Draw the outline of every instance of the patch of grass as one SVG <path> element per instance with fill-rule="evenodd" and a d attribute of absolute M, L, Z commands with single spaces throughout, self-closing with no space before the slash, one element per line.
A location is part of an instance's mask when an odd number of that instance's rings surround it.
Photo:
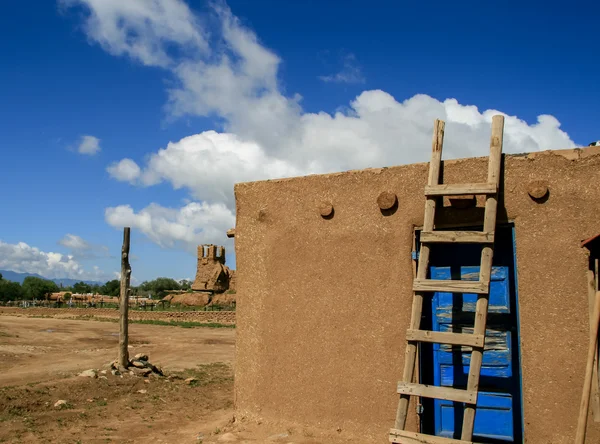
<path fill-rule="evenodd" d="M 73 404 L 72 404 L 68 402 L 65 403 L 60 405 L 59 408 L 61 410 L 65 410 L 72 409 L 74 408 Z"/>
<path fill-rule="evenodd" d="M 95 404 L 97 405 L 95 406 L 105 406 L 107 405 L 107 401 L 102 399 L 103 400 L 97 400 Z"/>
<path fill-rule="evenodd" d="M 14 336 L 6 332 L 2 331 L 0 331 L 0 337 L 12 337 Z"/>
<path fill-rule="evenodd" d="M 214 384 L 228 383 L 233 381 L 233 374 L 231 366 L 225 363 L 219 362 L 215 362 L 217 363 L 203 364 L 198 365 L 197 368 L 187 369 L 181 372 L 174 373 L 184 379 L 192 377 L 197 379 L 190 384 L 190 387 L 203 386 Z"/>
<path fill-rule="evenodd" d="M 195 322 L 191 321 L 174 321 L 152 320 L 130 320 L 129 323 L 148 324 L 152 325 L 175 326 L 186 328 L 194 328 L 198 327 L 215 328 L 235 328 L 235 324 L 208 323 Z"/>

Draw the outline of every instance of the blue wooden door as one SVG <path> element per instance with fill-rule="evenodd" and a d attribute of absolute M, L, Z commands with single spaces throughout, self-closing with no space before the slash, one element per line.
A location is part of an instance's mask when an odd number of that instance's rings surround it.
<path fill-rule="evenodd" d="M 506 266 L 493 266 L 490 291 L 488 320 L 474 430 L 474 441 L 478 442 L 515 441 L 515 429 L 520 425 L 520 407 L 520 378 L 513 362 L 515 358 L 513 337 L 516 333 L 516 310 L 511 305 L 511 300 L 509 278 L 510 269 Z M 465 333 L 473 333 L 475 305 L 478 295 L 437 292 L 432 296 L 432 327 L 434 331 Z M 453 346 L 445 344 L 433 344 L 433 373 L 434 385 L 462 388 L 466 388 L 469 368 L 471 351 L 470 347 Z M 463 403 L 435 399 L 433 403 L 435 435 L 460 439 L 463 415 Z M 459 269 L 461 280 L 479 280 L 479 267 L 471 266 L 453 267 L 455 275 Z M 451 267 L 431 267 L 431 279 L 453 279 Z"/>

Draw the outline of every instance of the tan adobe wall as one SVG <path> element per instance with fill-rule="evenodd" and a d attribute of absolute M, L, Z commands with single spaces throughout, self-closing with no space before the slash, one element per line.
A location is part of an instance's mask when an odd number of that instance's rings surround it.
<path fill-rule="evenodd" d="M 235 187 L 237 211 L 236 240 L 238 303 L 235 392 L 237 415 L 274 422 L 295 422 L 333 431 L 339 428 L 355 437 L 355 442 L 387 442 L 388 429 L 393 425 L 397 403 L 396 382 L 401 378 L 406 331 L 411 311 L 412 256 L 413 227 L 423 224 L 427 163 L 404 166 L 240 184 Z M 589 330 L 589 312 L 586 282 L 587 256 L 579 241 L 600 232 L 600 154 L 598 148 L 538 153 L 527 156 L 506 156 L 499 219 L 515 221 L 524 404 L 525 440 L 530 443 L 573 443 L 583 382 Z M 488 158 L 444 162 L 444 183 L 485 182 Z M 531 180 L 547 180 L 551 195 L 545 203 L 535 203 L 528 195 L 526 187 Z M 375 200 L 382 191 L 397 193 L 399 204 L 394 214 L 382 214 Z M 451 217 L 437 221 L 468 224 L 482 221 L 479 210 L 453 210 Z M 318 210 L 322 202 L 331 202 L 335 212 L 331 219 L 322 218 Z M 590 423 L 588 442 L 600 442 L 600 423 Z M 416 430 L 415 409 L 411 407 L 410 430 Z"/>

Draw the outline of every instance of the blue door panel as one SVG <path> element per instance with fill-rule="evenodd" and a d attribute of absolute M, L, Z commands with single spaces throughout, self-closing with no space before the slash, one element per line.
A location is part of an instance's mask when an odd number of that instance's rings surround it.
<path fill-rule="evenodd" d="M 514 437 L 512 432 L 513 420 L 512 397 L 500 394 L 480 393 L 477 407 L 474 431 L 474 435 L 478 438 L 498 439 L 505 440 L 509 439 L 513 441 Z M 454 437 L 455 423 L 458 419 L 462 421 L 462 414 L 463 404 L 458 404 L 455 411 L 454 404 L 450 401 L 440 401 L 441 430 L 439 436 L 450 437 Z M 510 436 L 506 435 L 510 429 Z M 460 428 L 461 424 L 457 426 Z"/>
<path fill-rule="evenodd" d="M 513 389 L 516 382 L 513 374 L 512 349 L 512 335 L 505 318 L 511 314 L 509 276 L 508 267 L 493 267 L 490 288 L 486 342 L 484 349 L 474 431 L 474 438 L 490 438 L 508 441 L 514 441 L 514 404 Z M 472 333 L 477 294 L 461 293 L 435 292 L 432 300 L 432 326 L 434 331 L 465 333 Z M 435 385 L 466 388 L 471 354 L 471 348 L 441 344 L 433 344 L 434 369 L 433 376 Z M 441 400 L 434 400 L 435 419 L 435 435 L 458 438 L 461 429 L 464 404 Z M 431 279 L 442 279 L 479 280 L 479 267 L 460 267 L 460 276 L 453 276 L 452 272 L 457 272 L 458 268 L 442 267 L 431 267 Z"/>

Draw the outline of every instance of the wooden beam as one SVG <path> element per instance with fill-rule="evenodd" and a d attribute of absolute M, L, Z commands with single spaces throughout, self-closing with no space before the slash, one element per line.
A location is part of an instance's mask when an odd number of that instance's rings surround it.
<path fill-rule="evenodd" d="M 598 349 L 595 355 L 595 360 L 593 368 L 593 373 L 590 405 L 591 403 L 592 416 L 595 422 L 600 422 L 600 395 L 598 371 Z M 589 308 L 589 314 L 590 336 L 593 331 L 593 320 L 595 297 L 597 289 L 596 276 L 595 270 L 588 270 L 587 274 L 588 282 Z M 596 266 L 598 260 L 596 258 Z"/>
<path fill-rule="evenodd" d="M 495 115 L 492 119 L 492 123 L 490 143 L 490 154 L 488 162 L 488 172 L 487 183 L 492 185 L 497 191 L 500 186 L 502 150 L 503 143 L 504 115 Z M 471 354 L 467 384 L 467 390 L 478 390 L 483 356 L 483 348 L 474 348 Z M 474 335 L 485 335 L 487 322 L 489 295 L 479 295 L 476 303 L 474 329 Z M 493 194 L 486 197 L 483 232 L 494 232 L 496 227 L 498 196 Z M 479 278 L 480 282 L 490 282 L 493 259 L 493 244 L 487 244 L 482 249 Z M 467 441 L 472 441 L 475 417 L 475 405 L 465 405 L 464 412 L 461 439 Z"/>
<path fill-rule="evenodd" d="M 478 394 L 477 390 L 466 390 L 449 387 L 435 386 L 403 382 L 398 382 L 397 391 L 400 394 L 415 396 L 420 396 L 428 398 L 440 399 L 471 404 L 476 404 Z"/>
<path fill-rule="evenodd" d="M 426 435 L 418 433 L 395 429 L 391 429 L 389 435 L 389 442 L 401 444 L 473 444 L 472 442 L 430 435 Z"/>
<path fill-rule="evenodd" d="M 429 231 L 427 232 L 422 232 L 420 238 L 421 242 L 434 243 L 494 243 L 494 232 L 489 233 L 476 231 Z"/>
<path fill-rule="evenodd" d="M 464 293 L 487 294 L 489 290 L 489 281 L 485 282 L 461 280 L 442 280 L 420 279 L 415 279 L 413 285 L 413 291 L 430 292 L 434 292 L 438 291 L 443 292 L 460 293 Z"/>
<path fill-rule="evenodd" d="M 444 121 L 435 119 L 432 143 L 432 152 L 429 166 L 428 179 L 428 185 L 430 186 L 439 184 L 445 125 Z M 412 380 L 415 370 L 415 366 L 417 355 L 417 345 L 413 342 L 407 342 L 406 347 L 402 380 L 408 382 Z M 419 329 L 422 315 L 423 293 L 415 293 L 413 298 L 409 328 L 415 330 Z M 399 401 L 396 414 L 395 424 L 395 428 L 402 430 L 405 426 L 410 398 L 408 395 L 401 395 Z M 427 244 L 423 244 L 420 251 L 417 269 L 417 279 L 426 279 L 429 265 L 430 248 Z M 424 231 L 433 231 L 436 203 L 436 199 L 432 198 L 427 198 L 425 203 L 424 220 Z"/>
<path fill-rule="evenodd" d="M 120 311 L 120 317 L 119 348 L 118 361 L 119 365 L 125 368 L 129 367 L 128 342 L 128 320 L 129 298 L 129 288 L 131 269 L 129 262 L 130 242 L 130 227 L 125 227 L 124 229 L 122 250 L 121 265 L 120 294 L 120 299 L 119 303 Z"/>
<path fill-rule="evenodd" d="M 593 368 L 598 345 L 598 336 L 600 325 L 600 291 L 596 293 L 592 326 L 592 330 L 589 343 L 586 368 L 583 391 L 581 401 L 577 426 L 575 444 L 585 444 L 587 422 L 593 374 Z"/>
<path fill-rule="evenodd" d="M 498 187 L 492 183 L 476 183 L 474 184 L 447 184 L 427 185 L 425 188 L 425 194 L 427 197 L 444 196 L 475 195 L 480 194 L 496 194 Z"/>
<path fill-rule="evenodd" d="M 236 232 L 235 228 L 234 228 L 227 230 L 227 234 L 226 232 L 228 238 L 234 238 L 235 236 L 235 230 Z"/>
<path fill-rule="evenodd" d="M 414 330 L 408 329 L 406 335 L 406 339 L 410 341 L 419 341 L 423 342 L 445 344 L 478 347 L 484 347 L 485 335 L 477 335 L 461 333 L 443 332 L 420 330 Z"/>

